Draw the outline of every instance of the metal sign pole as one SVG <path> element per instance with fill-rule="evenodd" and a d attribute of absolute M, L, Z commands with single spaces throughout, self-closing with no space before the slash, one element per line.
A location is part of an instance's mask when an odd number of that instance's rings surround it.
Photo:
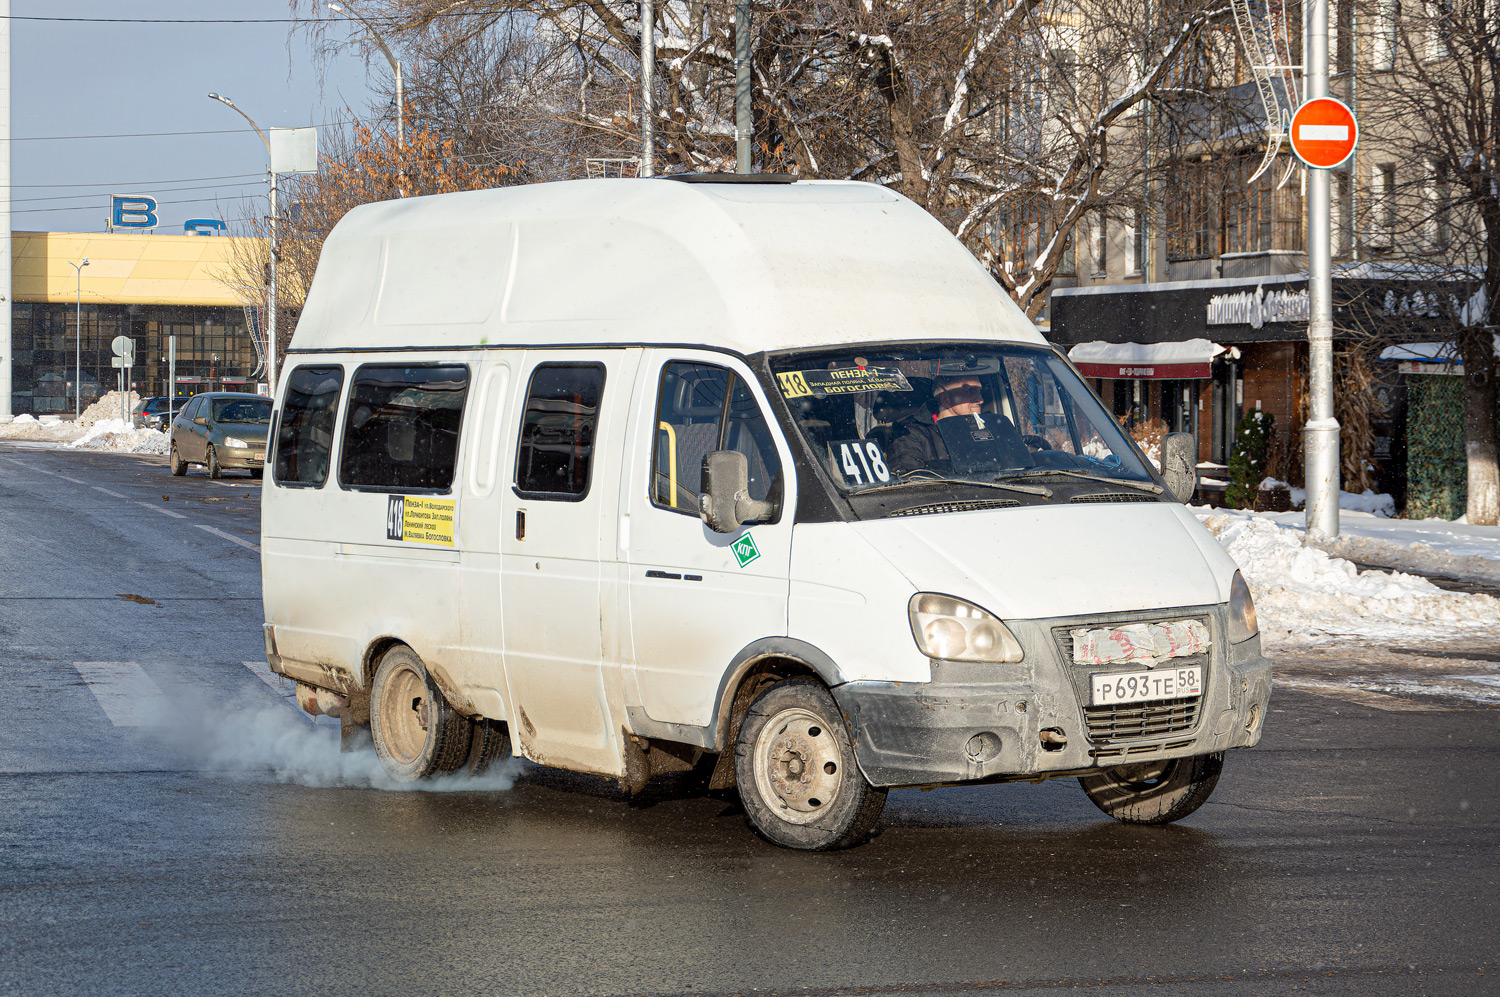
<path fill-rule="evenodd" d="M 176 377 L 175 373 L 176 359 L 176 334 L 168 335 L 168 387 L 166 392 L 168 399 L 168 408 L 166 424 L 168 433 L 170 433 L 170 426 L 174 416 L 175 393 Z"/>
<path fill-rule="evenodd" d="M 1309 353 L 1309 418 L 1304 430 L 1304 464 L 1306 488 L 1306 530 L 1317 530 L 1329 536 L 1339 535 L 1340 460 L 1338 423 L 1333 412 L 1333 378 L 1330 207 L 1330 177 L 1328 169 L 1310 168 L 1307 175 L 1307 210 L 1310 314 L 1308 331 Z M 1313 0 L 1310 9 L 1304 67 L 1307 100 L 1328 96 L 1328 0 Z"/>
<path fill-rule="evenodd" d="M 736 172 L 743 174 L 751 173 L 751 143 L 753 131 L 751 68 L 750 0 L 737 0 L 734 13 L 734 35 L 736 82 Z"/>
<path fill-rule="evenodd" d="M 655 58 L 654 39 L 654 0 L 641 0 L 641 8 L 642 116 L 641 120 L 642 134 L 642 156 L 638 174 L 641 178 L 654 176 L 654 62 Z"/>

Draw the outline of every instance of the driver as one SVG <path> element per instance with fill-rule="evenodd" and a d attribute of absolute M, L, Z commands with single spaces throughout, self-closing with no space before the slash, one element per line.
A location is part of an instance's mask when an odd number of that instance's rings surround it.
<path fill-rule="evenodd" d="M 968 374 L 938 379 L 934 384 L 934 412 L 907 416 L 895 425 L 901 432 L 890 445 L 886 458 L 893 469 L 902 474 L 930 466 L 934 460 L 947 460 L 949 455 L 937 426 L 940 420 L 957 416 L 971 416 L 979 413 L 983 402 L 982 383 L 977 375 Z"/>

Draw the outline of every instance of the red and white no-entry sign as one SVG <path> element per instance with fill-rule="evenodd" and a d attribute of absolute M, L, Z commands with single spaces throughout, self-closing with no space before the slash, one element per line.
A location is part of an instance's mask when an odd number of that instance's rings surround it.
<path fill-rule="evenodd" d="M 1291 123 L 1291 146 L 1296 155 L 1309 167 L 1327 169 L 1341 165 L 1353 152 L 1358 140 L 1358 126 L 1353 112 L 1339 100 L 1329 97 L 1318 97 L 1303 103 L 1294 114 Z"/>

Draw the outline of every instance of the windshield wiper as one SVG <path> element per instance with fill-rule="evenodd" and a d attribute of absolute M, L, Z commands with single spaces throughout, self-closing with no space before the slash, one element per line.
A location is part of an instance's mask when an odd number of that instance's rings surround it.
<path fill-rule="evenodd" d="M 897 488 L 919 485 L 951 484 L 1005 490 L 1051 498 L 1052 490 L 1044 486 L 1022 485 L 996 481 L 985 481 L 966 479 L 940 478 L 918 478 L 879 486 L 852 493 L 861 496 Z"/>
<path fill-rule="evenodd" d="M 1165 489 L 1153 483 L 1131 481 L 1077 470 L 1045 468 L 1008 475 L 1007 478 L 1027 478 L 1060 475 L 1077 477 L 1096 482 L 1125 486 L 1160 495 Z"/>

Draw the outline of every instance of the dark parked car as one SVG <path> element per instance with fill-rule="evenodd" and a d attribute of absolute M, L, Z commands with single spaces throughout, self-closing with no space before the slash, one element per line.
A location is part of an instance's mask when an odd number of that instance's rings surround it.
<path fill-rule="evenodd" d="M 153 396 L 140 400 L 133 411 L 136 426 L 166 431 L 169 421 L 169 406 L 173 413 L 187 403 L 188 399 L 172 399 L 166 396 Z"/>
<path fill-rule="evenodd" d="M 262 475 L 272 406 L 269 398 L 249 393 L 214 392 L 195 395 L 184 406 L 172 422 L 170 459 L 172 474 L 184 475 L 190 464 L 200 464 L 206 467 L 211 478 L 220 478 L 226 469 L 245 469 L 258 479 Z"/>

